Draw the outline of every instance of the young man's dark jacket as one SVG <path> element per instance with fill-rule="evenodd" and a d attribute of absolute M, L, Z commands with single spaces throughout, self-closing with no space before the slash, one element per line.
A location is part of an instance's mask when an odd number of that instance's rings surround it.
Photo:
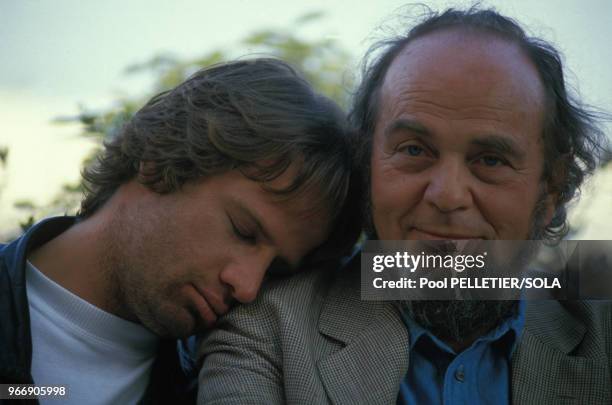
<path fill-rule="evenodd" d="M 0 384 L 34 384 L 31 373 L 32 346 L 29 309 L 25 276 L 26 260 L 30 252 L 66 230 L 76 222 L 76 218 L 67 216 L 47 219 L 35 225 L 18 239 L 6 245 L 0 243 Z M 195 403 L 196 388 L 194 379 L 187 377 L 180 364 L 176 340 L 168 340 L 161 343 L 158 355 L 154 363 L 150 381 L 141 403 L 147 404 L 166 403 Z"/>

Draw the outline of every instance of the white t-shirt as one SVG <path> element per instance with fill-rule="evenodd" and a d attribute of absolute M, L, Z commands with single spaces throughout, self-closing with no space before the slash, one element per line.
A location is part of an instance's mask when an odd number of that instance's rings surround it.
<path fill-rule="evenodd" d="M 31 372 L 36 386 L 63 385 L 68 388 L 68 396 L 60 403 L 65 404 L 133 404 L 140 400 L 146 389 L 157 350 L 158 337 L 142 326 L 125 320 L 104 311 L 80 298 L 48 278 L 28 261 L 26 271 L 27 292 L 29 303 L 33 353 Z M 59 401 L 40 397 L 40 402 L 57 405 Z"/>

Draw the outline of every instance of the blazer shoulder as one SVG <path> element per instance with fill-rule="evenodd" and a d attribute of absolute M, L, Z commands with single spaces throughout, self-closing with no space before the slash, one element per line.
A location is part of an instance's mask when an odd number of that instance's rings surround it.
<path fill-rule="evenodd" d="M 307 321 L 315 321 L 319 314 L 329 291 L 341 269 L 326 267 L 305 270 L 297 274 L 287 277 L 279 277 L 266 280 L 257 297 L 252 303 L 237 305 L 220 319 L 217 326 L 222 328 L 226 325 L 238 325 L 242 328 L 251 326 L 262 333 L 269 335 L 272 330 L 276 330 L 283 324 L 293 323 L 306 325 Z"/>
<path fill-rule="evenodd" d="M 325 294 L 333 284 L 339 272 L 338 268 L 321 267 L 305 270 L 293 276 L 272 279 L 263 285 L 259 295 L 254 303 L 263 302 L 285 304 L 294 302 L 309 301 L 315 300 Z"/>

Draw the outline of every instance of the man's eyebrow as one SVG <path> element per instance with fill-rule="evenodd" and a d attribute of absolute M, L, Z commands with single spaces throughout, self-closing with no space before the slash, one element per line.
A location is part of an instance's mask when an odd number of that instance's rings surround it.
<path fill-rule="evenodd" d="M 271 236 L 263 225 L 261 220 L 257 215 L 257 213 L 249 209 L 243 204 L 239 202 L 236 202 L 236 206 L 241 212 L 252 220 L 258 230 L 266 240 L 278 247 L 278 243 Z M 277 266 L 281 264 L 287 267 L 292 271 L 297 269 L 299 266 L 299 262 L 293 262 L 286 257 L 282 256 L 277 256 L 274 260 L 277 262 Z"/>
<path fill-rule="evenodd" d="M 478 137 L 471 142 L 471 144 L 490 149 L 502 154 L 518 159 L 523 159 L 525 156 L 525 152 L 510 136 L 495 134 L 487 134 Z M 384 134 L 386 138 L 395 132 L 400 131 L 409 131 L 418 135 L 427 136 L 431 135 L 430 131 L 421 123 L 412 119 L 402 118 L 394 121 L 384 129 Z"/>
<path fill-rule="evenodd" d="M 524 159 L 525 153 L 511 137 L 493 134 L 486 135 L 476 138 L 471 143 L 478 146 L 493 150 L 499 153 L 518 159 Z"/>
<path fill-rule="evenodd" d="M 385 137 L 389 136 L 395 132 L 404 130 L 416 133 L 422 135 L 429 135 L 430 133 L 426 127 L 417 121 L 410 119 L 405 118 L 401 118 L 394 121 L 385 128 L 384 133 Z"/>

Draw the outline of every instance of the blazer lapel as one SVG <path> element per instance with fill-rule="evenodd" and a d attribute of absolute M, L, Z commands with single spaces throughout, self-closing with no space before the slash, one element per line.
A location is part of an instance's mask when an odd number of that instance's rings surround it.
<path fill-rule="evenodd" d="M 525 329 L 519 345 L 512 359 L 512 403 L 517 404 L 530 404 L 534 403 L 555 405 L 566 404 L 610 404 L 609 380 L 606 362 L 600 359 L 574 355 L 570 353 L 582 342 L 587 328 L 581 323 L 557 301 L 529 301 L 527 308 Z"/>
<path fill-rule="evenodd" d="M 321 380 L 332 403 L 337 404 L 385 404 L 396 403 L 400 382 L 407 372 L 409 351 L 408 333 L 398 312 L 390 302 L 361 301 L 360 297 L 358 268 L 340 275 L 326 298 L 319 321 L 320 333 L 346 344 L 342 349 L 319 361 L 317 365 Z"/>

